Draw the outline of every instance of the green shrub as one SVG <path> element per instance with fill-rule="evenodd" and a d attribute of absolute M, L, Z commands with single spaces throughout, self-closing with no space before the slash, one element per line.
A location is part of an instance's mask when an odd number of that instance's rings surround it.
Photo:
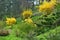
<path fill-rule="evenodd" d="M 37 37 L 38 40 L 60 40 L 60 26 L 52 30 L 50 30 L 50 31 L 43 34 L 41 34 L 38 36 Z"/>

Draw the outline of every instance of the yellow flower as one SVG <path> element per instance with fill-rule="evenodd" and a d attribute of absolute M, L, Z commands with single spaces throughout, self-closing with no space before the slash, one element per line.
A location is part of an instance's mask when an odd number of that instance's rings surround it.
<path fill-rule="evenodd" d="M 14 23 L 12 24 L 16 23 L 16 19 L 15 18 L 11 18 L 11 23 Z"/>
<path fill-rule="evenodd" d="M 23 11 L 22 15 L 24 19 L 25 18 L 31 17 L 32 13 L 32 10 L 28 10 L 28 9 L 24 11 Z"/>
<path fill-rule="evenodd" d="M 39 11 L 42 11 L 40 12 L 44 11 L 46 6 L 44 5 L 40 5 L 39 7 Z M 43 6 L 44 6 L 44 7 L 43 8 Z"/>
<path fill-rule="evenodd" d="M 30 18 L 26 19 L 25 18 L 25 22 L 29 23 L 33 23 L 32 19 Z"/>
<path fill-rule="evenodd" d="M 51 0 L 50 3 L 54 5 L 58 4 L 57 3 L 57 0 Z"/>
<path fill-rule="evenodd" d="M 7 26 L 8 25 L 12 25 L 13 24 L 8 21 L 6 21 Z"/>
<path fill-rule="evenodd" d="M 39 12 L 45 12 L 50 11 L 55 7 L 56 3 L 56 1 L 52 1 L 52 0 L 50 2 L 44 1 L 42 5 L 39 5 Z"/>
<path fill-rule="evenodd" d="M 10 18 L 6 18 L 7 21 L 10 21 Z"/>
<path fill-rule="evenodd" d="M 14 18 L 6 18 L 6 23 L 7 25 L 11 25 L 15 23 L 16 23 L 16 19 Z"/>

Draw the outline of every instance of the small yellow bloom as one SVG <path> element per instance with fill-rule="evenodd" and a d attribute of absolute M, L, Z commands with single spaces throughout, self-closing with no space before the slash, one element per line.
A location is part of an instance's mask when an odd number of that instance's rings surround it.
<path fill-rule="evenodd" d="M 6 21 L 7 26 L 8 25 L 12 25 L 13 24 L 8 21 Z"/>
<path fill-rule="evenodd" d="M 24 20 L 28 23 L 33 23 L 32 19 L 30 18 Z"/>
<path fill-rule="evenodd" d="M 15 18 L 11 18 L 11 22 L 14 23 L 16 23 L 16 19 Z"/>
<path fill-rule="evenodd" d="M 6 23 L 7 25 L 11 25 L 15 23 L 16 23 L 16 19 L 14 18 L 6 18 Z"/>
<path fill-rule="evenodd" d="M 9 24 L 9 21 L 6 21 L 6 24 Z"/>
<path fill-rule="evenodd" d="M 6 18 L 7 21 L 10 21 L 10 18 Z"/>
<path fill-rule="evenodd" d="M 22 14 L 23 18 L 26 18 L 31 17 L 32 13 L 32 10 L 25 10 L 25 12 L 24 10 Z"/>

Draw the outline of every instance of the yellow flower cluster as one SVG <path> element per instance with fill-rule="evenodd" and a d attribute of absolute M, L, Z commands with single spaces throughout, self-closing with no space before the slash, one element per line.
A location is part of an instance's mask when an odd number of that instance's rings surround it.
<path fill-rule="evenodd" d="M 32 13 L 32 10 L 28 10 L 28 9 L 24 11 L 23 11 L 22 15 L 24 19 L 25 17 L 25 19 L 31 17 Z"/>
<path fill-rule="evenodd" d="M 39 5 L 39 12 L 51 11 L 55 6 L 56 4 L 56 0 L 51 0 L 50 2 L 44 1 L 42 5 Z"/>
<path fill-rule="evenodd" d="M 32 19 L 30 18 L 24 20 L 28 23 L 33 23 Z"/>
<path fill-rule="evenodd" d="M 16 23 L 16 19 L 14 18 L 6 18 L 6 23 L 7 25 L 11 25 L 15 23 Z"/>
<path fill-rule="evenodd" d="M 34 24 L 34 23 L 32 19 L 30 18 L 23 20 L 27 23 L 32 25 L 36 27 L 38 25 Z"/>

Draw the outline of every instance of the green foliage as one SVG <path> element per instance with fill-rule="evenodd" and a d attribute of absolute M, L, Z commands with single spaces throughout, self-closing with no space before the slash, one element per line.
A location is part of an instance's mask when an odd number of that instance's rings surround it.
<path fill-rule="evenodd" d="M 0 9 L 2 8 L 2 10 L 0 10 L 0 13 L 1 15 L 0 15 L 2 19 L 2 16 L 4 21 L 0 21 L 0 31 L 1 29 L 5 29 L 9 31 L 9 35 L 8 36 L 0 36 L 0 40 L 60 40 L 60 12 L 59 11 L 60 11 L 59 7 L 60 8 L 60 5 L 58 4 L 58 6 L 56 7 L 56 10 L 53 11 L 51 14 L 48 14 L 49 15 L 41 14 L 41 13 L 39 14 L 39 12 L 35 10 L 33 11 L 33 16 L 31 17 L 33 20 L 34 23 L 32 24 L 26 23 L 20 16 L 19 18 L 16 18 L 17 20 L 16 24 L 14 24 L 10 26 L 5 25 L 5 19 L 7 15 L 7 17 L 11 17 L 14 16 L 16 17 L 21 14 L 19 14 L 19 11 L 17 9 L 19 9 L 18 5 L 21 5 L 19 4 L 17 5 L 17 4 L 16 5 L 13 5 L 14 8 L 12 8 L 10 9 L 10 7 L 8 8 L 9 10 L 6 12 L 6 11 L 2 12 L 4 9 L 5 6 L 2 5 L 2 7 Z M 7 1 L 10 4 L 9 1 L 6 0 L 5 3 Z M 24 9 L 23 7 L 21 9 Z M 15 14 L 18 13 L 18 15 Z M 3 3 L 4 1 L 2 1 Z M 14 0 L 13 2 L 15 2 Z M 12 10 L 14 10 L 13 12 Z M 35 23 L 36 25 L 34 25 Z M 17 1 L 18 2 L 18 0 Z M 15 6 L 17 6 L 15 7 Z M 15 9 L 15 8 L 17 8 Z M 11 0 L 12 1 L 12 0 Z M 22 1 L 23 2 L 23 1 Z M 11 5 L 10 5 L 11 6 Z M 56 11 L 57 10 L 57 11 Z M 3 16 L 4 16 L 4 17 Z M 58 25 L 59 24 L 59 25 Z"/>
<path fill-rule="evenodd" d="M 25 38 L 31 39 L 35 36 L 34 33 L 35 35 L 34 31 L 36 30 L 36 26 L 35 26 L 31 24 L 29 24 L 25 22 L 21 22 L 21 23 L 16 25 L 15 27 L 17 27 L 17 30 L 18 30 L 20 34 L 19 33 L 20 37 Z M 19 26 L 17 26 L 17 25 L 18 25 Z"/>
<path fill-rule="evenodd" d="M 38 36 L 37 37 L 38 40 L 60 40 L 60 26 L 52 30 L 50 30 L 50 31 L 45 33 Z"/>
<path fill-rule="evenodd" d="M 0 20 L 0 29 L 4 29 L 5 27 L 6 26 L 4 21 Z"/>

